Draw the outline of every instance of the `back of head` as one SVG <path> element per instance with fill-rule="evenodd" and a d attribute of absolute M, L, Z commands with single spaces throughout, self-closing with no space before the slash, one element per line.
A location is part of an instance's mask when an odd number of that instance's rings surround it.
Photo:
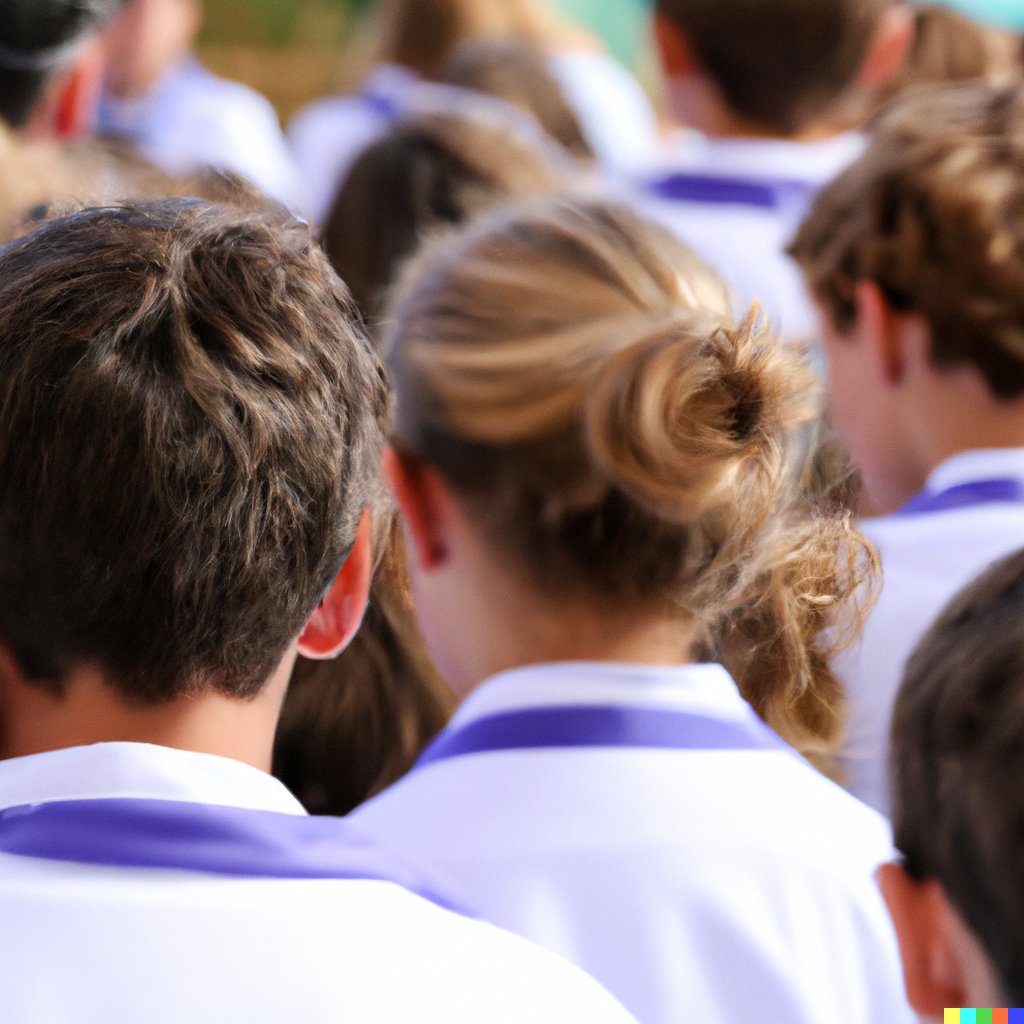
<path fill-rule="evenodd" d="M 931 327 L 933 360 L 938 367 L 971 364 L 982 373 L 994 395 L 1012 397 L 1024 393 L 1024 94 L 974 83 L 923 89 L 896 102 L 879 120 L 870 145 L 863 157 L 822 191 L 790 250 L 806 274 L 811 288 L 840 333 L 855 322 L 854 289 L 859 280 L 873 280 L 897 310 L 918 312 Z"/>
<path fill-rule="evenodd" d="M 537 139 L 490 117 L 440 113 L 418 115 L 398 124 L 389 135 L 366 150 L 347 174 L 323 231 L 323 245 L 339 274 L 347 282 L 364 316 L 371 320 L 379 313 L 383 294 L 391 283 L 402 260 L 412 254 L 424 234 L 445 225 L 462 224 L 489 207 L 505 201 L 550 192 L 559 185 L 561 174 Z"/>
<path fill-rule="evenodd" d="M 1014 33 L 978 24 L 942 3 L 923 3 L 915 6 L 915 31 L 913 45 L 903 66 L 894 78 L 883 86 L 873 100 L 877 107 L 918 86 L 969 81 L 973 79 L 982 79 L 994 86 L 1005 86 L 1020 80 L 1024 74 L 1024 38 Z"/>
<path fill-rule="evenodd" d="M 447 62 L 461 45 L 471 40 L 521 38 L 542 45 L 558 35 L 558 23 L 545 8 L 544 0 L 386 0 L 382 6 L 383 37 L 378 56 L 379 60 L 401 65 L 428 79 L 439 78 Z"/>
<path fill-rule="evenodd" d="M 0 6 L 0 115 L 11 127 L 20 128 L 27 124 L 48 80 L 53 75 L 73 65 L 78 49 L 96 35 L 120 7 L 121 0 L 10 0 Z"/>
<path fill-rule="evenodd" d="M 411 265 L 394 294 L 385 342 L 396 393 L 395 447 L 435 468 L 451 485 L 495 551 L 539 591 L 634 613 L 696 618 L 756 709 L 783 734 L 806 749 L 822 748 L 838 728 L 840 695 L 817 635 L 829 616 L 851 593 L 865 567 L 860 541 L 844 520 L 797 508 L 785 484 L 783 434 L 807 415 L 808 372 L 798 356 L 764 334 L 753 317 L 735 324 L 726 287 L 677 240 L 614 203 L 555 198 L 493 214 L 461 234 L 434 242 Z"/>
<path fill-rule="evenodd" d="M 1011 1006 L 1024 1002 L 1024 849 L 1020 839 L 1024 826 L 1024 553 L 1019 552 L 995 564 L 952 600 L 917 648 L 908 663 L 895 705 L 892 729 L 893 834 L 909 874 L 916 879 L 934 878 L 981 942 L 997 970 Z"/>
<path fill-rule="evenodd" d="M 782 135 L 793 134 L 828 111 L 854 81 L 878 25 L 893 0 L 657 0 L 658 13 L 685 35 L 702 69 L 719 88 L 732 111 L 748 121 Z"/>
<path fill-rule="evenodd" d="M 126 700 L 154 704 L 207 688 L 241 698 L 258 692 L 321 599 L 354 541 L 362 510 L 378 498 L 377 462 L 386 403 L 379 364 L 352 324 L 349 295 L 306 230 L 277 208 L 248 214 L 191 198 L 84 210 L 44 224 L 0 251 L 0 466 L 6 484 L 0 496 L 0 633 L 30 677 L 60 693 L 63 674 L 78 664 L 98 665 Z"/>
<path fill-rule="evenodd" d="M 595 155 L 586 140 L 577 117 L 567 102 L 559 84 L 550 71 L 540 49 L 524 39 L 475 41 L 459 48 L 445 67 L 441 78 L 448 83 L 498 97 L 518 107 L 535 118 L 547 134 L 573 156 L 582 159 L 592 159 Z"/>

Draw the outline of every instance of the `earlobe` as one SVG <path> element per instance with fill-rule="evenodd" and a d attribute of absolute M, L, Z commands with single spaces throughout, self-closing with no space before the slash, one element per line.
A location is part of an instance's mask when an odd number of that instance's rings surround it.
<path fill-rule="evenodd" d="M 369 596 L 373 558 L 370 510 L 364 509 L 352 549 L 320 606 L 314 611 L 298 641 L 298 650 L 304 657 L 320 660 L 334 658 L 349 644 L 361 624 Z"/>
<path fill-rule="evenodd" d="M 856 314 L 856 331 L 874 367 L 876 379 L 884 386 L 892 387 L 900 384 L 904 375 L 904 357 L 899 317 L 892 309 L 877 283 L 869 278 L 856 283 L 854 295 Z"/>
<path fill-rule="evenodd" d="M 654 17 L 653 28 L 655 40 L 661 57 L 661 64 L 667 76 L 680 78 L 692 76 L 698 71 L 699 67 L 689 41 L 681 31 L 663 16 L 656 13 Z"/>
<path fill-rule="evenodd" d="M 442 565 L 448 555 L 442 528 L 442 487 L 436 474 L 429 468 L 388 448 L 384 453 L 383 466 L 387 483 L 401 514 L 414 555 L 420 568 L 428 571 Z"/>
<path fill-rule="evenodd" d="M 962 977 L 939 912 L 941 891 L 934 880 L 914 881 L 899 864 L 882 864 L 877 871 L 877 879 L 894 925 L 900 949 L 908 1002 L 918 1013 L 926 1017 L 942 1019 L 944 1008 L 964 1005 L 965 994 Z"/>
<path fill-rule="evenodd" d="M 883 86 L 895 77 L 908 58 L 913 47 L 916 31 L 916 17 L 909 4 L 897 3 L 888 9 L 879 23 L 861 66 L 857 78 L 857 84 L 866 89 L 876 89 Z"/>

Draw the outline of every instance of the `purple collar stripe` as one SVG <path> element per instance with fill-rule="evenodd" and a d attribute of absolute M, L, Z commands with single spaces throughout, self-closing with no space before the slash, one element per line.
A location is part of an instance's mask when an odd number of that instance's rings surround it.
<path fill-rule="evenodd" d="M 1024 503 L 1024 485 L 1020 480 L 1013 478 L 998 478 L 971 482 L 957 485 L 938 493 L 923 491 L 896 512 L 897 516 L 921 514 L 950 510 L 992 503 Z"/>
<path fill-rule="evenodd" d="M 684 173 L 675 173 L 653 183 L 651 187 L 654 193 L 663 199 L 712 205 L 721 204 L 730 204 L 769 209 L 776 209 L 794 200 L 806 200 L 813 190 L 806 183 L 794 181 L 748 180 Z"/>
<path fill-rule="evenodd" d="M 102 798 L 50 802 L 0 809 L 0 852 L 29 857 L 111 867 L 173 869 L 252 878 L 307 879 L 358 879 L 392 881 L 450 910 L 465 911 L 416 867 L 362 835 L 352 823 L 339 819 L 161 799 Z"/>
<path fill-rule="evenodd" d="M 768 726 L 752 716 L 747 722 L 728 721 L 698 714 L 673 710 L 609 705 L 600 706 L 571 705 L 530 708 L 502 713 L 472 721 L 462 727 L 444 731 L 424 750 L 414 768 L 421 768 L 434 762 L 472 753 L 547 748 L 602 747 L 710 750 L 792 750 Z"/>
<path fill-rule="evenodd" d="M 375 92 L 368 88 L 358 93 L 359 97 L 377 114 L 390 122 L 398 120 L 401 112 L 398 102 L 393 98 L 385 94 Z"/>

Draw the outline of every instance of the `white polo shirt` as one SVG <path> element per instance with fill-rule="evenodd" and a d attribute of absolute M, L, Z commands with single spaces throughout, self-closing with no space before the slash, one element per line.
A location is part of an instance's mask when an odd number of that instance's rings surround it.
<path fill-rule="evenodd" d="M 145 96 L 129 98 L 103 97 L 98 112 L 98 130 L 132 141 L 145 158 L 170 175 L 186 175 L 208 166 L 241 174 L 271 196 L 308 216 L 308 198 L 271 102 L 248 86 L 216 76 L 191 55 L 169 69 Z"/>
<path fill-rule="evenodd" d="M 882 589 L 858 643 L 840 656 L 837 667 L 848 692 L 849 706 L 845 762 L 847 788 L 865 802 L 888 815 L 890 804 L 888 760 L 892 709 L 908 657 L 950 599 L 994 561 L 1024 547 L 1024 504 L 1014 501 L 995 501 L 915 514 L 885 516 L 861 522 L 862 530 L 877 547 L 882 563 Z M 936 468 L 929 477 L 925 491 L 935 494 L 976 481 L 1014 479 L 1024 483 L 1024 448 L 971 451 L 954 456 Z"/>
<path fill-rule="evenodd" d="M 824 141 L 808 143 L 777 139 L 713 139 L 694 132 L 682 132 L 665 168 L 641 188 L 635 201 L 640 212 L 670 229 L 736 289 L 741 313 L 757 299 L 777 332 L 794 339 L 816 339 L 820 328 L 798 266 L 785 252 L 820 189 L 862 154 L 867 140 L 859 133 L 846 133 Z"/>
<path fill-rule="evenodd" d="M 488 109 L 499 123 L 529 118 L 518 108 L 494 97 L 453 86 L 423 81 L 407 69 L 396 65 L 378 64 L 354 94 L 318 99 L 298 112 L 288 125 L 288 139 L 310 195 L 310 213 L 316 224 L 323 226 L 346 175 L 361 153 L 385 135 L 401 116 L 430 108 L 455 112 L 468 101 L 485 113 Z M 547 55 L 548 68 L 557 81 L 600 165 L 610 171 L 637 173 L 648 170 L 659 160 L 661 143 L 654 109 L 636 79 L 611 57 L 598 51 L 565 51 Z"/>
<path fill-rule="evenodd" d="M 631 746 L 566 746 L 462 754 L 422 766 L 349 815 L 362 829 L 448 876 L 487 919 L 557 951 L 598 979 L 644 1024 L 812 1024 L 901 1024 L 915 1019 L 906 1003 L 894 932 L 872 872 L 893 855 L 888 824 L 787 749 L 656 749 Z M 518 669 L 486 680 L 461 706 L 442 739 L 506 712 L 568 706 L 682 711 L 731 726 L 756 718 L 720 665 L 654 667 L 599 663 L 560 663 Z"/>
<path fill-rule="evenodd" d="M 245 878 L 180 870 L 104 867 L 0 853 L 0 1018 L 7 1024 L 202 1024 L 280 1024 L 284 1022 L 358 1024 L 518 1022 L 629 1024 L 629 1015 L 593 981 L 564 961 L 492 926 L 448 912 L 388 881 Z M 0 761 L 0 809 L 57 801 L 129 798 L 186 802 L 304 815 L 301 805 L 274 778 L 236 761 L 142 744 L 110 743 Z"/>

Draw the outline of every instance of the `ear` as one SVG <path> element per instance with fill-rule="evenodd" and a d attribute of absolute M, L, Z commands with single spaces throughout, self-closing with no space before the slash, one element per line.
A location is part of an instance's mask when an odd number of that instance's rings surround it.
<path fill-rule="evenodd" d="M 43 140 L 69 141 L 90 133 L 94 127 L 104 74 L 104 46 L 98 37 L 79 53 L 73 68 L 58 74 L 51 79 L 35 106 L 24 132 L 27 137 Z"/>
<path fill-rule="evenodd" d="M 684 33 L 661 14 L 656 13 L 653 21 L 654 38 L 660 55 L 662 68 L 667 77 L 689 77 L 699 72 L 699 65 L 690 42 Z"/>
<path fill-rule="evenodd" d="M 320 605 L 313 613 L 298 641 L 298 651 L 307 658 L 323 660 L 335 657 L 348 645 L 361 624 L 369 596 L 373 559 L 370 510 L 366 509 L 363 513 L 353 546 L 337 576 Z"/>
<path fill-rule="evenodd" d="M 876 89 L 893 79 L 908 58 L 914 43 L 916 31 L 916 17 L 910 4 L 899 3 L 887 10 L 876 29 L 855 80 L 859 86 L 868 89 Z"/>
<path fill-rule="evenodd" d="M 908 1000 L 915 1011 L 926 1017 L 942 1019 L 944 1008 L 967 1005 L 964 976 L 946 930 L 943 912 L 943 896 L 940 885 L 930 878 L 920 883 L 912 879 L 900 865 L 891 863 L 880 866 L 877 872 L 877 879 L 892 918 L 900 948 Z"/>
<path fill-rule="evenodd" d="M 411 458 L 401 455 L 392 449 L 386 449 L 383 456 L 383 466 L 388 485 L 401 514 L 419 568 L 427 572 L 444 564 L 448 555 L 444 526 L 446 519 L 447 491 L 441 478 L 434 470 Z"/>
<path fill-rule="evenodd" d="M 893 310 L 877 283 L 871 280 L 861 280 L 856 285 L 854 295 L 856 318 L 855 334 L 872 363 L 877 381 L 886 387 L 899 386 L 905 374 L 905 354 L 903 350 L 902 322 L 898 313 Z"/>

